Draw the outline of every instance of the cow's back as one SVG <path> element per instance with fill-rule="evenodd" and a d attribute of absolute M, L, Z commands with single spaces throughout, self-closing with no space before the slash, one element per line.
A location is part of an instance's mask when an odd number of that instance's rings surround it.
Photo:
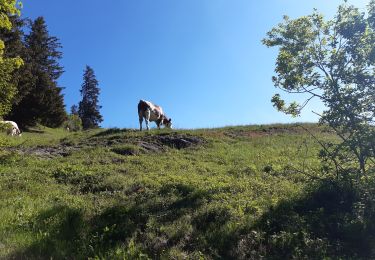
<path fill-rule="evenodd" d="M 160 112 L 158 113 L 162 112 L 162 108 L 161 107 L 154 104 L 148 101 L 142 100 L 140 100 L 138 104 L 138 112 L 143 112 L 147 110 L 148 109 L 154 112 L 155 111 Z"/>
<path fill-rule="evenodd" d="M 161 107 L 154 104 L 148 101 L 142 100 L 140 100 L 138 104 L 138 113 L 140 117 L 143 116 L 145 116 L 146 112 L 146 111 L 150 111 L 150 116 L 149 120 L 151 121 L 155 121 L 160 119 L 163 115 L 163 111 Z"/>
<path fill-rule="evenodd" d="M 19 128 L 16 122 L 12 121 L 1 121 L 1 123 L 6 124 L 8 124 L 12 126 L 12 128 L 16 128 L 19 129 Z"/>

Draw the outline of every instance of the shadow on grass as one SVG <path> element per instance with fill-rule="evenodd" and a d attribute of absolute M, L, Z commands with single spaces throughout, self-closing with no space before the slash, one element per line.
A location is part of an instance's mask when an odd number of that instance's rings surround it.
<path fill-rule="evenodd" d="M 82 211 L 65 206 L 57 206 L 41 212 L 34 220 L 30 231 L 35 235 L 34 243 L 26 249 L 14 254 L 10 259 L 85 259 L 89 257 L 97 257 L 112 258 L 115 250 L 119 247 L 126 250 L 130 240 L 135 239 L 142 245 L 142 251 L 153 256 L 158 256 L 167 248 L 174 245 L 167 243 L 156 247 L 150 239 L 142 244 L 143 239 L 147 240 L 147 231 L 150 218 L 157 218 L 160 225 L 176 221 L 186 214 L 193 214 L 207 198 L 209 194 L 185 185 L 178 185 L 174 186 L 167 186 L 152 194 L 146 194 L 142 188 L 136 190 L 133 194 L 129 194 L 133 200 L 119 203 L 90 218 L 85 218 Z M 173 244 L 179 243 L 176 240 Z"/>
<path fill-rule="evenodd" d="M 69 208 L 64 206 L 56 206 L 40 213 L 33 222 L 31 230 L 35 236 L 35 241 L 31 246 L 20 252 L 16 252 L 10 259 L 62 259 L 71 258 L 71 256 L 76 255 L 81 251 L 84 244 L 82 240 L 82 236 L 84 232 L 86 224 L 83 219 L 82 213 L 78 210 Z"/>
<path fill-rule="evenodd" d="M 80 259 L 96 256 L 109 259 L 116 258 L 114 254 L 119 248 L 125 252 L 129 249 L 130 241 L 134 241 L 141 252 L 154 259 L 165 258 L 181 258 L 188 256 L 196 259 L 202 252 L 206 257 L 216 259 L 321 259 L 325 258 L 360 259 L 370 259 L 375 257 L 375 210 L 374 195 L 363 198 L 363 193 L 349 187 L 324 183 L 298 200 L 285 201 L 272 208 L 256 220 L 238 225 L 238 220 L 225 205 L 209 204 L 212 194 L 184 184 L 171 184 L 155 191 L 147 190 L 147 187 L 139 186 L 126 196 L 130 199 L 117 204 L 90 218 L 85 218 L 80 210 L 60 206 L 49 209 L 41 213 L 34 222 L 32 231 L 38 237 L 29 248 L 14 255 L 13 258 L 58 259 Z"/>
<path fill-rule="evenodd" d="M 375 204 L 373 199 L 362 197 L 366 192 L 357 190 L 347 185 L 337 185 L 330 183 L 324 183 L 313 191 L 303 198 L 295 201 L 284 201 L 264 214 L 257 222 L 240 231 L 240 235 L 233 252 L 237 259 L 256 259 L 263 257 L 270 259 L 321 259 L 329 257 L 335 259 L 373 259 L 375 255 Z M 373 193 L 371 198 L 375 197 Z"/>

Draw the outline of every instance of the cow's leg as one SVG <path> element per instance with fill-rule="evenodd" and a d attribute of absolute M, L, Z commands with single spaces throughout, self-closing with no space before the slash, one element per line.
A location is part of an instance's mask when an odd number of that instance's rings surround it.
<path fill-rule="evenodd" d="M 149 130 L 149 126 L 150 116 L 151 113 L 150 109 L 147 109 L 145 113 L 145 118 L 146 126 L 147 130 Z"/>
<path fill-rule="evenodd" d="M 139 121 L 140 127 L 140 131 L 142 131 L 142 130 L 143 116 L 141 115 L 139 115 Z"/>
<path fill-rule="evenodd" d="M 160 117 L 156 122 L 158 130 L 159 128 L 160 130 L 160 128 L 162 124 L 162 120 Z"/>

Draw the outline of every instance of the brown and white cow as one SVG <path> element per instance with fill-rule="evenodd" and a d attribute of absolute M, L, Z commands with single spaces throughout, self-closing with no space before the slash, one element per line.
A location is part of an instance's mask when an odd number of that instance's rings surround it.
<path fill-rule="evenodd" d="M 142 100 L 140 100 L 138 104 L 138 111 L 140 127 L 140 131 L 142 131 L 142 126 L 143 118 L 144 118 L 146 122 L 146 127 L 148 131 L 149 129 L 149 122 L 151 121 L 155 122 L 159 130 L 161 125 L 165 125 L 165 127 L 170 128 L 172 128 L 172 120 L 165 115 L 161 107 L 154 104 L 148 101 Z"/>
<path fill-rule="evenodd" d="M 20 130 L 17 124 L 13 121 L 0 121 L 0 124 L 4 124 L 8 126 L 7 129 L 7 134 L 13 136 L 20 136 L 22 135 Z"/>

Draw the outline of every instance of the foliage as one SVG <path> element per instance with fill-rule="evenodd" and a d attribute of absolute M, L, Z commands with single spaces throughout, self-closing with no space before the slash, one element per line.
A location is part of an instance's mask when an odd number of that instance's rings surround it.
<path fill-rule="evenodd" d="M 5 28 L 9 30 L 12 28 L 12 24 L 8 16 L 9 14 L 14 15 L 20 15 L 20 11 L 17 7 L 17 2 L 16 0 L 4 0 L 2 1 L 1 2 L 1 7 L 0 24 L 0 28 Z M 18 3 L 19 7 L 20 5 L 20 3 Z"/>
<path fill-rule="evenodd" d="M 74 115 L 78 115 L 78 106 L 74 104 L 73 106 L 72 104 L 71 110 L 71 114 Z"/>
<path fill-rule="evenodd" d="M 87 66 L 84 72 L 83 79 L 82 87 L 80 91 L 82 96 L 82 101 L 80 101 L 78 111 L 79 115 L 82 120 L 83 128 L 86 129 L 94 128 L 98 127 L 103 120 L 99 110 L 102 107 L 98 105 L 99 100 L 98 99 L 100 93 L 100 89 L 98 85 L 98 82 L 94 73 L 94 71 L 91 67 Z"/>
<path fill-rule="evenodd" d="M 297 117 L 301 111 L 312 99 L 317 98 L 322 101 L 326 109 L 320 117 L 320 122 L 329 125 L 337 133 L 341 140 L 340 142 L 322 142 L 323 149 L 320 155 L 326 163 L 325 167 L 327 171 L 335 170 L 338 178 L 352 178 L 351 174 L 357 174 L 357 179 L 365 174 L 375 163 L 375 149 L 374 145 L 375 135 L 374 121 L 375 111 L 375 43 L 375 1 L 371 0 L 368 6 L 367 14 L 361 12 L 356 8 L 345 3 L 339 7 L 336 16 L 331 20 L 325 21 L 323 16 L 316 12 L 311 15 L 292 20 L 285 16 L 284 21 L 269 32 L 263 43 L 269 47 L 279 46 L 279 51 L 275 69 L 277 76 L 272 78 L 275 86 L 288 93 L 302 94 L 307 99 L 301 105 L 294 102 L 287 106 L 279 93 L 272 98 L 273 105 L 279 110 Z"/>
<path fill-rule="evenodd" d="M 17 92 L 15 85 L 11 84 L 12 74 L 13 71 L 18 68 L 22 65 L 22 60 L 18 58 L 2 59 L 4 58 L 0 57 L 0 111 L 0 115 L 2 116 L 6 114 L 10 111 L 13 100 Z M 0 55 L 2 55 L 2 46 L 0 46 Z"/>
<path fill-rule="evenodd" d="M 73 131 L 73 132 L 77 131 L 81 131 L 82 129 L 82 121 L 80 117 L 78 115 L 74 114 L 70 114 L 69 116 L 68 114 L 67 121 L 64 123 L 64 127 L 69 129 L 69 131 Z"/>
<path fill-rule="evenodd" d="M 4 54 L 5 45 L 3 39 L 0 39 L 0 117 L 1 117 L 8 113 L 11 108 L 11 105 L 15 96 L 17 92 L 15 85 L 11 81 L 13 71 L 20 67 L 23 63 L 22 59 L 17 56 L 13 57 L 5 57 Z M 0 29 L 8 31 L 12 29 L 12 24 L 8 16 L 19 15 L 20 12 L 16 5 L 18 1 L 14 0 L 5 0 L 0 2 Z"/>
<path fill-rule="evenodd" d="M 12 129 L 13 129 L 13 125 L 9 123 L 2 123 L 4 122 L 0 123 L 0 132 L 3 132 L 8 134 L 11 133 Z"/>
<path fill-rule="evenodd" d="M 46 24 L 43 17 L 40 17 L 31 23 L 30 33 L 25 36 L 25 52 L 24 56 L 26 65 L 24 70 L 20 72 L 22 74 L 14 76 L 18 79 L 18 86 L 20 90 L 20 95 L 11 112 L 10 117 L 18 122 L 23 126 L 32 126 L 38 123 L 52 127 L 60 126 L 66 120 L 66 115 L 62 92 L 62 88 L 57 85 L 57 80 L 63 72 L 63 69 L 58 62 L 62 55 L 60 51 L 61 45 L 57 38 L 49 35 Z"/>
<path fill-rule="evenodd" d="M 20 127 L 26 127 L 28 119 L 24 118 L 22 109 L 26 110 L 18 105 L 30 92 L 35 84 L 36 76 L 32 74 L 30 60 L 29 52 L 25 44 L 24 39 L 25 35 L 24 33 L 24 29 L 27 23 L 27 20 L 16 17 L 10 17 L 13 27 L 11 31 L 3 30 L 0 31 L 1 37 L 4 41 L 6 45 L 4 55 L 7 57 L 13 57 L 20 56 L 24 62 L 23 66 L 17 70 L 13 71 L 11 80 L 12 84 L 16 86 L 17 89 L 17 93 L 14 98 L 12 104 L 12 108 L 10 112 L 4 118 L 17 122 Z"/>

